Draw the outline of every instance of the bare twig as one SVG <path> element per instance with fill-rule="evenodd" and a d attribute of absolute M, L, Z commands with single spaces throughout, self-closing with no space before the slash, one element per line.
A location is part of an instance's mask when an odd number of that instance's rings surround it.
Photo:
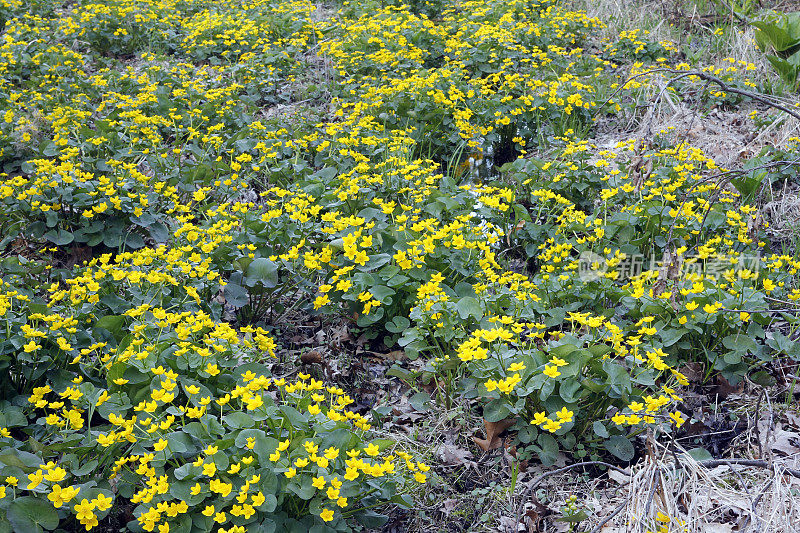
<path fill-rule="evenodd" d="M 521 501 L 517 509 L 514 525 L 514 532 L 520 523 L 525 504 L 529 497 L 546 478 L 551 476 L 560 474 L 573 469 L 578 468 L 592 466 L 604 466 L 615 470 L 625 475 L 630 475 L 630 471 L 608 463 L 600 461 L 587 461 L 570 465 L 543 473 L 533 480 L 522 496 Z"/>
<path fill-rule="evenodd" d="M 650 489 L 647 501 L 645 505 L 644 516 L 648 516 L 656 491 L 661 482 L 660 475 L 660 469 L 656 463 L 651 480 Z M 645 521 L 641 521 L 639 525 L 641 531 L 645 531 Z M 656 479 L 658 476 L 658 480 Z"/>
<path fill-rule="evenodd" d="M 765 460 L 745 459 L 739 459 L 733 458 L 731 459 L 708 460 L 698 461 L 699 465 L 705 468 L 713 468 L 725 465 L 738 465 L 756 467 L 768 469 L 778 468 L 780 473 L 787 474 L 800 479 L 800 470 L 794 469 L 781 465 L 776 465 Z"/>
<path fill-rule="evenodd" d="M 661 92 L 662 95 L 664 91 L 672 83 L 686 77 L 694 76 L 704 81 L 716 84 L 720 87 L 722 91 L 735 94 L 746 97 L 770 107 L 783 111 L 796 119 L 800 120 L 800 113 L 787 107 L 766 94 L 749 91 L 732 87 L 719 78 L 705 72 L 697 70 L 686 71 L 667 68 L 656 68 L 627 78 L 617 90 L 602 104 L 597 109 L 594 114 L 595 116 L 622 90 L 626 87 L 629 82 L 641 77 L 659 72 L 667 72 L 678 76 L 669 80 Z"/>
<path fill-rule="evenodd" d="M 601 520 L 599 524 L 592 529 L 590 533 L 598 533 L 603 527 L 607 523 L 623 510 L 628 503 L 629 499 L 629 495 L 625 500 L 616 507 L 613 512 L 602 520 Z"/>

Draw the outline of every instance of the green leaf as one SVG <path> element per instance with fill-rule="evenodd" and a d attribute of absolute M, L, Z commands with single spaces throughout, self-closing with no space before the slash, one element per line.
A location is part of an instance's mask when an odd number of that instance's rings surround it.
<path fill-rule="evenodd" d="M 760 385 L 764 387 L 770 387 L 776 385 L 776 379 L 771 375 L 767 372 L 762 370 L 754 373 L 749 379 L 754 383 Z"/>
<path fill-rule="evenodd" d="M 8 508 L 8 519 L 15 531 L 24 532 L 38 532 L 44 530 L 51 530 L 58 527 L 59 521 L 58 514 L 50 502 L 31 496 L 23 496 L 15 499 Z"/>
<path fill-rule="evenodd" d="M 388 521 L 389 517 L 385 515 L 377 513 L 368 509 L 367 511 L 357 514 L 355 519 L 362 525 L 371 529 L 376 529 L 382 527 Z"/>
<path fill-rule="evenodd" d="M 396 333 L 401 333 L 408 329 L 410 325 L 410 320 L 403 316 L 399 315 L 394 317 L 392 321 L 386 323 L 386 328 L 389 332 Z"/>
<path fill-rule="evenodd" d="M 661 337 L 662 343 L 664 347 L 669 347 L 673 345 L 679 341 L 689 331 L 683 328 L 679 329 L 663 328 L 659 333 Z"/>
<path fill-rule="evenodd" d="M 579 523 L 589 518 L 585 510 L 581 510 L 574 514 L 562 516 L 556 519 L 556 521 L 568 523 Z"/>
<path fill-rule="evenodd" d="M 276 524 L 271 518 L 267 518 L 262 522 L 255 526 L 248 526 L 249 531 L 253 533 L 276 533 Z"/>
<path fill-rule="evenodd" d="M 596 435 L 602 438 L 608 438 L 609 434 L 607 429 L 602 422 L 598 420 L 593 423 L 593 429 Z"/>
<path fill-rule="evenodd" d="M 294 493 L 303 500 L 310 500 L 316 492 L 316 488 L 312 484 L 312 477 L 304 475 L 300 476 L 300 480 L 298 483 L 297 478 L 292 479 L 287 486 L 287 489 Z"/>
<path fill-rule="evenodd" d="M 95 321 L 95 327 L 104 329 L 108 331 L 116 338 L 121 338 L 122 330 L 125 320 L 125 316 L 115 315 L 106 315 Z"/>
<path fill-rule="evenodd" d="M 574 403 L 580 398 L 581 383 L 574 379 L 569 379 L 560 383 L 559 388 L 559 394 L 564 401 L 568 403 Z"/>
<path fill-rule="evenodd" d="M 278 282 L 278 268 L 277 264 L 267 258 L 261 257 L 253 260 L 247 268 L 246 274 L 247 280 L 260 282 L 264 287 L 269 288 L 275 287 Z"/>
<path fill-rule="evenodd" d="M 73 476 L 80 477 L 85 476 L 90 473 L 96 468 L 99 463 L 97 459 L 92 459 L 87 462 L 83 465 L 79 467 L 71 468 L 70 471 Z"/>
<path fill-rule="evenodd" d="M 740 352 L 732 351 L 724 354 L 722 360 L 729 365 L 735 365 L 741 363 L 742 359 L 742 355 Z"/>
<path fill-rule="evenodd" d="M 614 435 L 604 442 L 604 447 L 613 455 L 619 459 L 626 462 L 632 460 L 635 455 L 635 450 L 633 445 L 628 438 L 620 435 Z"/>
<path fill-rule="evenodd" d="M 702 447 L 698 447 L 687 451 L 686 453 L 696 461 L 701 461 L 713 459 L 713 457 L 709 451 Z"/>
<path fill-rule="evenodd" d="M 471 296 L 465 296 L 456 302 L 456 308 L 461 319 L 464 320 L 470 317 L 474 317 L 476 320 L 480 320 L 483 316 L 483 312 L 480 304 L 477 299 Z"/>
<path fill-rule="evenodd" d="M 630 376 L 627 370 L 621 363 L 609 360 L 605 360 L 603 366 L 603 368 L 606 372 L 608 376 L 608 383 L 615 392 L 620 395 L 628 394 L 632 390 Z"/>
<path fill-rule="evenodd" d="M 416 410 L 420 412 L 426 412 L 430 409 L 431 405 L 431 399 L 430 395 L 426 392 L 422 391 L 413 395 L 409 400 L 410 405 Z"/>
<path fill-rule="evenodd" d="M 308 422 L 308 418 L 292 407 L 287 405 L 281 406 L 281 410 L 286 416 L 291 424 L 295 427 L 300 428 L 305 426 L 307 427 Z"/>
<path fill-rule="evenodd" d="M 130 249 L 135 250 L 139 249 L 145 246 L 145 242 L 142 236 L 135 232 L 129 232 L 126 236 L 124 241 L 125 247 Z"/>
<path fill-rule="evenodd" d="M 253 418 L 249 415 L 240 411 L 235 411 L 227 414 L 223 417 L 223 423 L 230 427 L 235 429 L 246 428 L 252 428 L 255 423 Z"/>
<path fill-rule="evenodd" d="M 723 345 L 730 350 L 743 354 L 749 352 L 755 353 L 758 349 L 758 346 L 752 338 L 744 334 L 732 334 L 734 335 L 729 335 L 723 338 Z"/>
<path fill-rule="evenodd" d="M 558 443 L 552 435 L 545 433 L 541 433 L 538 438 L 537 441 L 539 448 L 537 452 L 542 463 L 546 466 L 550 466 L 554 464 L 558 457 L 559 448 Z"/>
<path fill-rule="evenodd" d="M 495 399 L 488 402 L 483 409 L 483 417 L 490 422 L 497 422 L 509 417 L 511 413 L 507 404 L 503 399 Z"/>
<path fill-rule="evenodd" d="M 28 425 L 28 421 L 21 408 L 16 406 L 12 406 L 9 402 L 3 401 L 0 404 L 0 427 L 13 427 L 26 426 Z"/>
<path fill-rule="evenodd" d="M 380 285 L 376 285 L 369 288 L 369 292 L 372 294 L 373 298 L 383 303 L 390 303 L 386 300 L 396 294 L 394 290 L 388 287 Z"/>
<path fill-rule="evenodd" d="M 183 432 L 173 432 L 165 436 L 168 443 L 168 449 L 174 453 L 183 453 L 194 450 L 195 446 L 190 435 Z"/>
<path fill-rule="evenodd" d="M 44 238 L 58 246 L 63 246 L 71 243 L 75 239 L 72 233 L 59 228 L 58 230 L 51 230 L 43 235 Z"/>
<path fill-rule="evenodd" d="M 243 307 L 248 304 L 249 298 L 247 290 L 240 285 L 233 282 L 228 282 L 225 286 L 223 290 L 226 301 L 228 304 L 237 309 Z"/>

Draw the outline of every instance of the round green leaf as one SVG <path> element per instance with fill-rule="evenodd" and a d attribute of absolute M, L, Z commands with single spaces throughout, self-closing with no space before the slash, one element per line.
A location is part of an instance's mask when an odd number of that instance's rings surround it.
<path fill-rule="evenodd" d="M 7 516 L 15 531 L 36 532 L 55 529 L 58 525 L 59 521 L 58 515 L 55 509 L 50 502 L 31 496 L 26 496 L 15 499 L 9 506 Z"/>

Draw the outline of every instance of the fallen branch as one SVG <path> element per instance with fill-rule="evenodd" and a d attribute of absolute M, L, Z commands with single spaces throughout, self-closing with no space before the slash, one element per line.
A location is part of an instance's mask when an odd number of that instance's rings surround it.
<path fill-rule="evenodd" d="M 732 465 L 736 465 L 756 467 L 768 469 L 778 468 L 780 473 L 787 474 L 800 479 L 800 470 L 791 468 L 781 465 L 770 463 L 764 460 L 740 459 L 720 459 L 718 460 L 710 460 L 698 461 L 699 465 L 705 468 L 714 468 L 718 466 Z"/>
<path fill-rule="evenodd" d="M 623 510 L 628 503 L 628 498 L 627 498 L 615 508 L 613 512 L 598 523 L 598 525 L 589 533 L 599 533 L 603 527 L 607 523 Z"/>
<path fill-rule="evenodd" d="M 673 74 L 677 74 L 677 76 L 669 81 L 659 95 L 659 97 L 663 94 L 664 90 L 672 83 L 680 79 L 687 77 L 695 76 L 700 79 L 718 85 L 725 92 L 736 94 L 746 97 L 770 107 L 780 110 L 799 120 L 800 120 L 800 113 L 785 106 L 768 95 L 745 90 L 732 87 L 722 80 L 705 72 L 696 70 L 685 71 L 667 68 L 658 68 L 634 75 L 626 79 L 614 93 L 602 104 L 597 108 L 593 116 L 596 116 L 605 106 L 611 102 L 616 95 L 626 87 L 629 82 L 641 77 L 651 74 L 661 72 L 667 72 Z"/>
<path fill-rule="evenodd" d="M 565 472 L 575 468 L 591 466 L 604 466 L 615 470 L 625 475 L 630 476 L 630 471 L 605 462 L 599 461 L 587 461 L 574 464 L 546 472 L 534 479 L 523 495 L 520 503 L 517 509 L 514 525 L 514 532 L 516 531 L 521 520 L 525 504 L 528 499 L 533 492 L 547 477 Z"/>

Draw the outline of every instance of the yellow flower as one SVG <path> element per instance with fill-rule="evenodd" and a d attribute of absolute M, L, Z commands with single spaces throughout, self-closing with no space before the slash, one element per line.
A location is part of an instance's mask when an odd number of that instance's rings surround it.
<path fill-rule="evenodd" d="M 364 450 L 367 455 L 374 457 L 378 455 L 380 450 L 378 446 L 372 443 L 370 443 Z"/>
<path fill-rule="evenodd" d="M 232 484 L 223 482 L 219 479 L 212 479 L 209 485 L 209 489 L 213 492 L 220 494 L 223 498 L 229 495 L 232 490 Z"/>
<path fill-rule="evenodd" d="M 548 419 L 545 423 L 543 427 L 544 427 L 544 429 L 552 433 L 558 431 L 561 427 L 562 423 L 554 420 Z"/>
<path fill-rule="evenodd" d="M 40 484 L 44 478 L 44 474 L 41 469 L 34 472 L 28 475 L 29 483 L 27 487 L 28 490 L 32 490 Z"/>
<path fill-rule="evenodd" d="M 80 489 L 73 487 L 67 487 L 62 489 L 57 483 L 52 488 L 48 498 L 53 504 L 57 508 L 68 502 L 79 493 Z"/>
<path fill-rule="evenodd" d="M 531 419 L 531 424 L 537 425 L 541 425 L 545 423 L 548 419 L 545 412 L 538 412 L 533 415 L 535 416 L 534 417 L 532 421 Z"/>
<path fill-rule="evenodd" d="M 556 365 L 546 365 L 544 370 L 543 373 L 547 376 L 551 378 L 555 378 L 562 374 L 558 370 Z"/>
<path fill-rule="evenodd" d="M 763 281 L 763 287 L 765 291 L 765 292 L 770 293 L 775 289 L 776 285 L 771 279 L 767 278 L 766 277 Z"/>
<path fill-rule="evenodd" d="M 324 451 L 324 455 L 327 459 L 332 460 L 336 460 L 334 459 L 338 458 L 340 452 L 338 448 L 330 447 Z"/>
<path fill-rule="evenodd" d="M 44 476 L 44 479 L 51 482 L 59 482 L 63 480 L 66 476 L 66 471 L 60 467 L 56 467 L 47 472 Z"/>
<path fill-rule="evenodd" d="M 110 508 L 114 499 L 101 493 L 96 498 L 91 501 L 99 511 L 104 511 Z"/>
<path fill-rule="evenodd" d="M 683 417 L 681 412 L 678 411 L 674 411 L 676 412 L 669 414 L 670 417 L 674 422 L 677 428 L 680 428 L 683 424 L 685 422 L 685 418 Z"/>
<path fill-rule="evenodd" d="M 93 511 L 96 505 L 84 498 L 80 503 L 75 505 L 74 509 L 76 513 L 76 518 L 80 521 L 90 519 L 94 516 Z"/>
<path fill-rule="evenodd" d="M 329 522 L 333 520 L 334 514 L 333 510 L 327 509 L 323 509 L 320 514 L 320 516 L 325 522 Z"/>
<path fill-rule="evenodd" d="M 510 372 L 518 372 L 526 368 L 524 364 L 520 362 L 516 362 L 509 366 L 507 370 Z"/>
<path fill-rule="evenodd" d="M 556 414 L 560 422 L 565 423 L 572 421 L 574 413 L 565 407 L 560 410 Z"/>
<path fill-rule="evenodd" d="M 264 494 L 260 491 L 256 494 L 252 495 L 252 505 L 253 507 L 257 507 L 261 505 L 265 502 L 266 498 Z"/>

